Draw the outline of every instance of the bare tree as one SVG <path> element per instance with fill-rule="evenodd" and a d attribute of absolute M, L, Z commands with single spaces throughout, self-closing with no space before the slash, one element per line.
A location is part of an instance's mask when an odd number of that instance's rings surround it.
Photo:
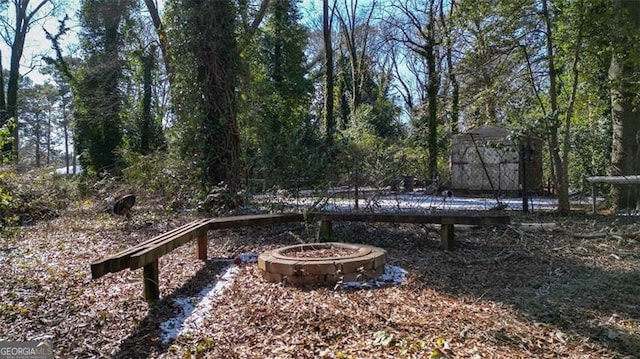
<path fill-rule="evenodd" d="M 438 173 L 437 164 L 439 155 L 438 130 L 440 123 L 438 119 L 438 95 L 441 83 L 441 75 L 439 69 L 440 47 L 441 41 L 438 36 L 437 15 L 439 1 L 431 0 L 424 2 L 417 2 L 412 0 L 396 1 L 391 5 L 387 23 L 396 30 L 388 36 L 390 40 L 402 46 L 426 63 L 426 83 L 422 84 L 426 94 L 426 102 L 421 101 L 419 113 L 418 118 L 415 124 L 420 137 L 426 137 L 426 144 L 429 152 L 428 167 L 428 176 L 432 178 L 436 177 Z M 417 66 L 413 69 L 418 70 Z"/>
<path fill-rule="evenodd" d="M 36 1 L 26 0 L 12 0 L 10 4 L 15 13 L 12 24 L 9 16 L 0 16 L 0 23 L 3 39 L 11 49 L 11 53 L 7 86 L 6 98 L 2 95 L 0 106 L 0 110 L 4 115 L 0 120 L 0 126 L 3 126 L 12 118 L 16 119 L 16 125 L 13 130 L 13 142 L 5 150 L 11 150 L 14 163 L 18 163 L 19 139 L 19 125 L 17 117 L 18 82 L 20 75 L 20 63 L 22 59 L 27 34 L 34 24 L 38 23 L 45 18 L 51 16 L 58 7 L 61 2 L 52 0 L 40 0 Z M 0 74 L 3 69 L 0 63 Z"/>
<path fill-rule="evenodd" d="M 352 118 L 361 103 L 362 92 L 366 75 L 365 72 L 369 39 L 371 34 L 371 23 L 372 17 L 377 6 L 377 1 L 373 1 L 362 18 L 358 17 L 358 0 L 344 0 L 342 8 L 336 8 L 336 14 L 340 24 L 340 28 L 341 36 L 346 47 L 350 66 L 351 83 L 351 101 L 350 108 Z"/>

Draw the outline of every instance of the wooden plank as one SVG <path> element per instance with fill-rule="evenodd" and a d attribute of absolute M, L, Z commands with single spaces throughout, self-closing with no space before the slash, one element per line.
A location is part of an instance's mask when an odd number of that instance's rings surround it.
<path fill-rule="evenodd" d="M 510 223 L 510 217 L 507 215 L 482 213 L 477 215 L 449 213 L 433 214 L 393 213 L 349 213 L 327 212 L 311 212 L 306 216 L 315 220 L 357 221 L 364 222 L 380 222 L 403 223 L 411 223 L 422 224 L 431 223 L 442 224 L 444 219 L 447 221 L 452 221 L 456 224 L 477 225 L 505 225 Z"/>
<path fill-rule="evenodd" d="M 208 238 L 206 233 L 197 238 L 197 244 L 196 248 L 197 254 L 198 259 L 203 260 L 203 261 L 207 259 L 207 252 Z"/>
<path fill-rule="evenodd" d="M 174 229 L 133 246 L 115 254 L 102 259 L 91 264 L 92 279 L 96 279 L 108 273 L 114 273 L 130 267 L 130 256 L 134 253 L 138 252 L 141 248 L 147 248 L 155 243 L 180 233 L 204 226 L 206 226 L 210 219 L 201 219 L 186 224 L 180 227 Z"/>
<path fill-rule="evenodd" d="M 158 260 L 157 260 L 144 266 L 143 271 L 143 282 L 144 286 L 143 291 L 143 295 L 147 302 L 152 303 L 159 299 L 159 267 Z"/>
<path fill-rule="evenodd" d="M 205 226 L 187 232 L 181 233 L 157 242 L 145 248 L 141 248 L 136 252 L 130 255 L 129 266 L 130 269 L 136 269 L 141 267 L 172 251 L 174 249 L 206 233 L 207 230 L 244 227 L 251 226 L 260 226 L 292 222 L 301 222 L 303 219 L 303 215 L 298 213 L 288 213 L 284 214 L 266 214 L 215 218 L 208 221 Z"/>

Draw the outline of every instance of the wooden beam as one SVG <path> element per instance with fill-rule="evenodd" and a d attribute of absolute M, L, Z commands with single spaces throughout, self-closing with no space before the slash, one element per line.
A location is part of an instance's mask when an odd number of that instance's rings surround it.
<path fill-rule="evenodd" d="M 457 224 L 476 225 L 505 225 L 510 223 L 510 216 L 501 214 L 490 214 L 486 213 L 472 214 L 458 214 L 453 212 L 449 213 L 429 214 L 401 213 L 350 213 L 328 212 L 309 212 L 306 217 L 316 220 L 352 221 L 369 222 L 413 223 L 418 224 L 423 224 L 432 223 L 441 224 L 447 221 Z"/>
<path fill-rule="evenodd" d="M 158 259 L 148 264 L 143 267 L 143 285 L 144 283 L 143 295 L 147 302 L 152 303 L 159 299 L 159 270 Z"/>
<path fill-rule="evenodd" d="M 129 268 L 133 270 L 144 266 L 156 260 L 162 256 L 169 253 L 175 249 L 191 241 L 195 238 L 198 238 L 204 235 L 206 236 L 207 230 L 206 226 L 205 227 L 197 228 L 181 233 L 175 235 L 158 242 L 151 246 L 143 248 L 138 248 L 138 250 L 130 255 L 129 262 Z"/>
<path fill-rule="evenodd" d="M 258 226 L 262 226 L 294 222 L 301 222 L 305 220 L 301 213 L 281 213 L 279 214 L 270 214 L 248 215 L 228 217 L 221 217 L 209 220 L 209 230 Z"/>

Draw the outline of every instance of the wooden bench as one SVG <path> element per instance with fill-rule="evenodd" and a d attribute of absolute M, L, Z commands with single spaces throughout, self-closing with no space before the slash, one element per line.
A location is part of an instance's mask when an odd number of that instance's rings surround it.
<path fill-rule="evenodd" d="M 331 241 L 332 237 L 332 221 L 371 222 L 403 223 L 424 224 L 440 224 L 441 228 L 441 244 L 443 249 L 449 251 L 454 250 L 456 246 L 454 234 L 454 224 L 475 225 L 506 225 L 510 223 L 510 218 L 508 215 L 479 213 L 478 215 L 474 214 L 458 214 L 454 213 L 426 214 L 398 213 L 350 213 L 328 212 L 315 212 L 310 214 L 314 219 L 321 221 L 319 237 L 323 240 Z"/>
<path fill-rule="evenodd" d="M 509 223 L 509 216 L 496 214 L 497 215 L 427 214 L 368 213 L 310 212 L 305 214 L 297 213 L 250 215 L 197 220 L 167 232 L 110 256 L 104 258 L 91 264 L 92 279 L 97 279 L 109 273 L 113 273 L 126 269 L 133 269 L 143 268 L 143 292 L 145 299 L 149 302 L 153 302 L 159 299 L 159 258 L 175 249 L 195 239 L 197 240 L 196 251 L 197 258 L 201 260 L 207 260 L 208 230 L 260 226 L 295 222 L 311 221 L 315 220 L 320 221 L 320 238 L 329 240 L 332 235 L 332 221 L 388 222 L 395 223 L 413 223 L 420 224 L 433 223 L 441 225 L 442 248 L 446 250 L 451 250 L 455 249 L 454 224 L 483 225 L 503 225 Z"/>
<path fill-rule="evenodd" d="M 251 226 L 259 226 L 291 222 L 303 222 L 303 215 L 295 213 L 290 214 L 275 214 L 253 215 L 196 220 L 115 254 L 102 259 L 91 264 L 92 279 L 97 279 L 109 273 L 114 273 L 126 269 L 134 270 L 143 267 L 143 293 L 146 300 L 150 303 L 159 299 L 159 274 L 158 259 L 176 248 L 197 238 L 196 254 L 199 260 L 207 260 L 207 250 L 208 238 L 206 233 L 210 230 Z"/>

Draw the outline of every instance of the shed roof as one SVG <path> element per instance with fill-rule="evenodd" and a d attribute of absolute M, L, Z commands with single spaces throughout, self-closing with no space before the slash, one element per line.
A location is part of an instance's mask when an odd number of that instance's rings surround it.
<path fill-rule="evenodd" d="M 471 136 L 477 140 L 505 140 L 509 134 L 509 130 L 505 128 L 501 127 L 493 126 L 480 126 L 470 130 L 466 132 L 457 134 L 453 136 L 455 142 L 466 142 L 471 141 Z"/>
<path fill-rule="evenodd" d="M 466 132 L 475 135 L 485 137 L 503 137 L 507 136 L 510 132 L 506 128 L 494 126 L 481 126 L 474 128 Z"/>

